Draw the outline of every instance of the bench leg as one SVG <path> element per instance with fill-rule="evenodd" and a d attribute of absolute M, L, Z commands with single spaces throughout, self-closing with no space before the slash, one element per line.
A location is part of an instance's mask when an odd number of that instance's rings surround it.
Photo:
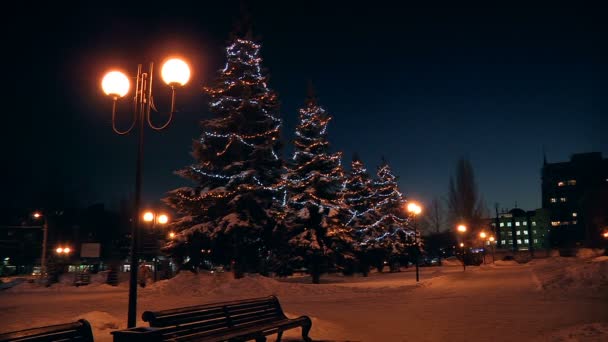
<path fill-rule="evenodd" d="M 284 331 L 280 330 L 277 333 L 277 337 L 276 342 L 280 342 L 282 338 L 283 332 Z"/>
<path fill-rule="evenodd" d="M 302 337 L 305 342 L 312 342 L 312 340 L 308 335 L 310 331 L 312 326 L 312 322 L 308 323 L 310 324 L 306 324 L 302 326 Z"/>

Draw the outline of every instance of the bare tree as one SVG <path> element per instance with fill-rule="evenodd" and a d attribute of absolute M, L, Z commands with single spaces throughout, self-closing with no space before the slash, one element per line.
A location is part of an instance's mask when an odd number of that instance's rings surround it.
<path fill-rule="evenodd" d="M 444 212 L 443 207 L 439 198 L 435 197 L 431 202 L 429 206 L 427 215 L 426 216 L 426 228 L 429 233 L 439 233 L 444 227 L 445 223 Z"/>
<path fill-rule="evenodd" d="M 450 178 L 447 203 L 448 207 L 448 220 L 450 227 L 454 227 L 459 224 L 464 224 L 469 227 L 470 233 L 474 233 L 482 227 L 483 223 L 483 218 L 487 211 L 483 201 L 479 194 L 472 166 L 469 160 L 462 158 L 457 163 L 455 175 Z"/>

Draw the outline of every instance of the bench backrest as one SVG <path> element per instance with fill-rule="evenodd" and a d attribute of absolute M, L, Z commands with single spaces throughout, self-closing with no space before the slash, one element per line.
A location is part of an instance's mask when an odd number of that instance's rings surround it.
<path fill-rule="evenodd" d="M 152 312 L 152 311 L 143 312 L 142 319 L 150 324 L 151 327 L 164 327 L 178 325 L 182 325 L 196 322 L 197 329 L 204 329 L 213 330 L 223 328 L 229 328 L 251 324 L 258 324 L 275 320 L 287 319 L 286 318 L 275 295 L 267 297 L 225 302 L 221 302 L 203 305 Z"/>
<path fill-rule="evenodd" d="M 91 327 L 88 321 L 82 319 L 76 322 L 40 327 L 0 334 L 0 342 L 17 341 L 21 342 L 48 341 L 72 341 L 93 342 L 93 337 Z"/>

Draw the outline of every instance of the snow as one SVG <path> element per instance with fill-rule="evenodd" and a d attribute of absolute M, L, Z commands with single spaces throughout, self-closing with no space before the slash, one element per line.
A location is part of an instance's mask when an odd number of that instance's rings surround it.
<path fill-rule="evenodd" d="M 138 319 L 144 310 L 158 310 L 235 299 L 276 295 L 289 317 L 309 315 L 314 323 L 311 335 L 315 340 L 344 341 L 447 341 L 491 340 L 496 341 L 595 341 L 608 340 L 608 311 L 605 306 L 608 295 L 608 257 L 588 259 L 555 257 L 534 260 L 525 264 L 509 263 L 507 268 L 499 263 L 465 268 L 449 266 L 420 268 L 421 282 L 417 284 L 411 267 L 396 273 L 371 273 L 369 277 L 334 274 L 322 276 L 320 285 L 310 284 L 310 276 L 295 276 L 287 278 L 270 278 L 254 275 L 234 280 L 229 273 L 199 273 L 182 272 L 172 279 L 156 282 L 138 290 Z M 128 290 L 125 281 L 115 288 L 101 283 L 95 277 L 92 284 L 76 288 L 67 279 L 48 288 L 25 282 L 0 293 L 0 331 L 9 331 L 85 318 L 92 324 L 96 341 L 112 341 L 110 331 L 125 328 Z M 301 331 L 297 329 L 284 333 L 285 341 L 297 341 Z M 138 326 L 147 325 L 139 319 Z M 459 260 L 446 260 L 448 264 Z"/>
<path fill-rule="evenodd" d="M 592 258 L 603 255 L 605 251 L 604 249 L 579 248 L 576 254 L 576 257 L 579 258 L 585 259 Z"/>

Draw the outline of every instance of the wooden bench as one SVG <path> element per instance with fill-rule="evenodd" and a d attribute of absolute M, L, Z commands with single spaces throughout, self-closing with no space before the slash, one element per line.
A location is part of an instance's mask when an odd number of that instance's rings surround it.
<path fill-rule="evenodd" d="M 112 332 L 115 342 L 130 341 L 243 341 L 251 340 L 264 341 L 268 335 L 277 334 L 277 341 L 281 340 L 282 335 L 285 330 L 301 327 L 303 340 L 308 342 L 312 341 L 308 336 L 312 323 L 309 317 L 303 316 L 291 320 L 285 316 L 276 297 L 268 297 L 217 303 L 152 312 L 147 310 L 142 316 L 143 320 L 150 323 L 150 327 L 142 327 Z"/>
<path fill-rule="evenodd" d="M 49 326 L 33 328 L 23 330 L 0 334 L 0 342 L 16 341 L 23 342 L 34 342 L 67 341 L 72 341 L 93 342 L 93 337 L 91 327 L 88 321 L 82 319 L 75 322 Z"/>

